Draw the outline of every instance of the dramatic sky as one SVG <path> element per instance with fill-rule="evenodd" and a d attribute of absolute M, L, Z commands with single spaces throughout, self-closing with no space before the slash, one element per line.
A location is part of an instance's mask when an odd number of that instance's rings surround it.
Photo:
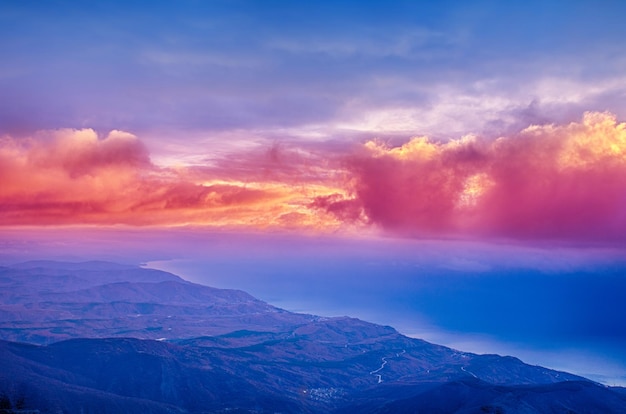
<path fill-rule="evenodd" d="M 419 317 L 406 330 L 476 334 L 544 349 L 547 343 L 579 338 L 570 347 L 613 358 L 611 373 L 596 362 L 576 369 L 626 383 L 626 355 L 593 346 L 597 337 L 605 347 L 626 348 L 624 307 L 614 294 L 626 288 L 626 54 L 626 3 L 618 1 L 423 1 L 191 1 L 101 2 L 4 0 L 0 6 L 0 239 L 4 262 L 40 255 L 71 258 L 102 257 L 174 263 L 199 281 L 247 289 L 298 309 L 317 311 L 352 301 L 341 295 L 329 306 L 329 287 L 312 296 L 284 287 L 349 279 L 362 281 L 335 286 L 351 293 L 360 285 L 383 293 L 380 310 L 399 303 L 396 316 L 380 317 L 366 294 L 344 310 L 393 324 Z M 486 308 L 471 313 L 472 303 L 492 301 L 502 309 L 502 323 Z M 197 271 L 200 262 L 207 273 L 217 267 L 231 278 L 199 278 Z M 521 337 L 507 334 L 506 319 L 519 322 Z M 365 259 L 382 266 L 374 277 Z M 565 326 L 567 331 L 554 338 L 547 334 Z"/>

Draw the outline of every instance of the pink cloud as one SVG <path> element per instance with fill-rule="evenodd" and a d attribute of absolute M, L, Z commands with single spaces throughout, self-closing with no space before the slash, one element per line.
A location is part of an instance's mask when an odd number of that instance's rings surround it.
<path fill-rule="evenodd" d="M 565 125 L 532 126 L 515 135 L 490 141 L 470 136 L 444 143 L 431 141 L 424 137 L 415 138 L 400 147 L 391 148 L 375 142 L 368 142 L 361 153 L 349 158 L 349 168 L 355 175 L 354 194 L 371 222 L 393 232 L 414 235 L 464 235 L 563 239 L 626 240 L 626 127 L 608 113 L 586 113 L 582 121 Z"/>
<path fill-rule="evenodd" d="M 307 207 L 309 201 L 302 186 L 293 183 L 317 180 L 316 188 L 323 194 L 327 191 L 318 179 L 308 177 L 306 163 L 302 163 L 290 153 L 272 149 L 263 157 L 254 157 L 252 153 L 244 153 L 230 161 L 224 158 L 218 166 L 162 168 L 153 164 L 143 143 L 133 135 L 120 131 L 113 131 L 100 139 L 93 130 L 70 130 L 44 131 L 28 139 L 2 138 L 0 144 L 0 225 L 118 224 L 145 225 L 196 225 L 263 227 L 277 226 L 322 228 L 329 223 L 338 221 L 331 215 L 315 212 Z"/>
<path fill-rule="evenodd" d="M 207 161 L 205 165 L 168 168 L 154 166 L 144 145 L 135 136 L 118 130 L 100 138 L 93 130 L 66 130 L 42 132 L 28 139 L 0 138 L 0 225 L 80 224 L 183 225 L 239 226 L 259 228 L 271 227 L 324 230 L 351 229 L 363 230 L 368 224 L 387 232 L 414 237 L 500 237 L 520 239 L 550 239 L 624 242 L 626 238 L 626 126 L 609 113 L 587 113 L 580 122 L 561 125 L 531 126 L 513 135 L 493 140 L 470 136 L 442 143 L 420 136 L 394 148 L 372 140 L 349 152 L 346 145 L 336 154 L 336 144 L 303 145 L 287 144 L 251 149 Z"/>

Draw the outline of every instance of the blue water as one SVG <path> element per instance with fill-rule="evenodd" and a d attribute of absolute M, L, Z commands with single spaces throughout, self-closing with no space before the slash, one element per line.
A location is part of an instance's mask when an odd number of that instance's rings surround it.
<path fill-rule="evenodd" d="M 274 305 L 293 311 L 329 316 L 349 315 L 370 321 L 393 326 L 404 333 L 472 352 L 510 354 L 520 357 L 527 362 L 570 371 L 609 384 L 626 384 L 626 266 L 604 262 L 573 266 L 523 267 L 523 260 L 511 267 L 494 258 L 488 267 L 474 260 L 456 261 L 454 266 L 441 266 L 454 260 L 445 254 L 432 261 L 432 255 L 364 251 L 361 255 L 356 249 L 345 255 L 323 249 L 297 249 L 284 246 L 282 251 L 229 254 L 208 251 L 200 257 L 152 262 L 149 266 L 171 271 L 197 283 L 223 288 L 241 289 Z"/>
<path fill-rule="evenodd" d="M 485 242 L 455 240 L 402 240 L 375 238 L 308 237 L 280 234 L 245 234 L 186 229 L 149 230 L 120 228 L 106 230 L 78 229 L 5 232 L 0 238 L 0 264 L 39 259 L 78 261 L 87 260 L 107 260 L 126 263 L 146 263 L 150 266 L 170 271 L 192 281 L 214 287 L 241 289 L 276 306 L 292 311 L 328 316 L 347 315 L 394 327 L 403 333 L 471 352 L 515 355 L 526 362 L 569 371 L 609 384 L 626 384 L 626 250 L 622 247 L 557 245 L 553 243 Z"/>

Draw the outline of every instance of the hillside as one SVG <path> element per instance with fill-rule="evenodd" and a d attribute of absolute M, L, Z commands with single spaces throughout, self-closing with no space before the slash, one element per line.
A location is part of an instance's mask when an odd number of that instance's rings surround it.
<path fill-rule="evenodd" d="M 72 264 L 35 262 L 0 269 L 2 300 L 0 308 L 0 400 L 4 401 L 5 411 L 36 410 L 42 412 L 178 412 L 182 413 L 255 412 L 322 413 L 326 412 L 429 413 L 626 413 L 626 396 L 622 390 L 605 387 L 574 375 L 525 364 L 517 358 L 467 353 L 401 335 L 395 329 L 347 317 L 329 318 L 292 313 L 274 307 L 240 291 L 217 289 L 190 283 L 168 273 L 128 266 L 99 263 Z"/>

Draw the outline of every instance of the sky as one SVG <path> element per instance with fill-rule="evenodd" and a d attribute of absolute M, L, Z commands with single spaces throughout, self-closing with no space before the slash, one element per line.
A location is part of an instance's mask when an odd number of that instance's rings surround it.
<path fill-rule="evenodd" d="M 405 331 L 482 351 L 524 352 L 544 364 L 556 355 L 592 355 L 576 370 L 626 384 L 626 354 L 613 350 L 626 345 L 619 314 L 625 310 L 614 295 L 626 286 L 626 80 L 624 2 L 534 1 L 512 4 L 494 1 L 202 1 L 102 2 L 5 0 L 0 6 L 0 237 L 2 262 L 41 257 L 100 258 L 157 263 L 198 281 L 243 289 L 293 309 L 321 312 L 351 312 L 379 322 L 405 326 Z M 496 301 L 501 320 L 477 302 Z M 321 286 L 308 297 L 303 288 Z M 516 334 L 504 321 L 516 321 Z"/>

